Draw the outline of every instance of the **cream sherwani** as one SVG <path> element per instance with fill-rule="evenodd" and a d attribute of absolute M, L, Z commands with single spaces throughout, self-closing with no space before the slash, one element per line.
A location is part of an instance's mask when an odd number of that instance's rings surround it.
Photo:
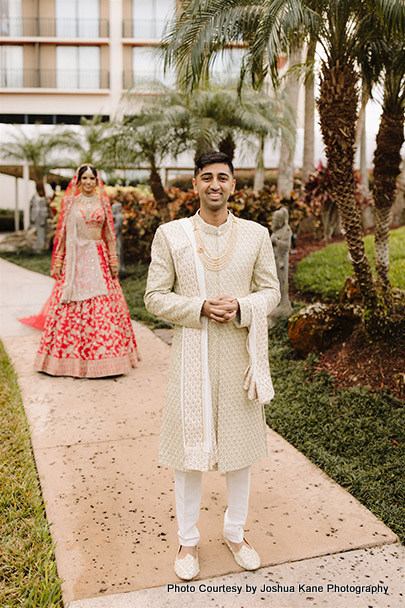
<path fill-rule="evenodd" d="M 184 295 L 192 278 L 183 273 L 178 276 L 180 266 L 177 261 L 179 250 L 172 235 L 180 229 L 179 220 L 160 226 L 155 234 L 145 296 L 145 305 L 149 312 L 170 322 L 174 327 L 166 405 L 163 415 L 159 452 L 159 462 L 179 470 L 204 470 L 215 469 L 226 472 L 241 469 L 266 456 L 266 426 L 263 406 L 256 400 L 250 401 L 244 388 L 244 375 L 249 363 L 247 344 L 248 331 L 252 321 L 252 293 L 262 294 L 266 316 L 278 305 L 280 294 L 273 252 L 268 230 L 257 223 L 233 217 L 229 212 L 227 222 L 218 227 L 205 223 L 197 213 L 194 217 L 205 247 L 211 256 L 218 257 L 227 245 L 233 221 L 237 224 L 237 239 L 234 253 L 227 266 L 220 271 L 204 270 L 206 298 L 210 300 L 222 294 L 238 298 L 240 311 L 234 322 L 219 324 L 208 321 L 208 363 L 211 391 L 213 434 L 215 446 L 215 462 L 196 456 L 192 466 L 187 466 L 185 455 L 184 418 L 181 406 L 183 327 L 202 330 L 205 318 L 200 317 L 204 299 L 199 295 Z M 185 259 L 193 259 L 193 246 L 182 243 L 180 254 Z"/>

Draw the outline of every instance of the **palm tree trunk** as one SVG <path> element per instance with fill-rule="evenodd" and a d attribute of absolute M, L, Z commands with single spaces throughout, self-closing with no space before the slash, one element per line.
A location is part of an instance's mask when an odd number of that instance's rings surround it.
<path fill-rule="evenodd" d="M 170 220 L 170 216 L 168 207 L 169 199 L 165 191 L 162 183 L 160 174 L 154 162 L 151 162 L 149 182 L 153 195 L 156 201 L 157 207 L 162 220 L 165 223 Z"/>
<path fill-rule="evenodd" d="M 231 134 L 229 132 L 220 142 L 218 147 L 219 151 L 223 152 L 223 153 L 227 154 L 231 161 L 233 162 L 236 145 L 234 140 Z"/>
<path fill-rule="evenodd" d="M 289 199 L 294 186 L 294 168 L 293 163 L 295 147 L 283 135 L 281 145 L 278 172 L 278 179 L 277 186 L 278 194 L 283 198 Z M 286 79 L 285 92 L 286 102 L 293 114 L 295 125 L 296 123 L 299 88 L 299 80 L 295 74 L 289 74 Z M 302 50 L 302 46 L 290 53 L 289 68 L 301 62 Z"/>
<path fill-rule="evenodd" d="M 322 134 L 325 145 L 333 197 L 337 204 L 355 273 L 366 310 L 365 318 L 367 322 L 370 333 L 378 332 L 378 325 L 382 322 L 378 302 L 378 298 L 369 263 L 365 253 L 361 215 L 355 200 L 355 180 L 353 172 L 357 113 L 357 77 L 351 64 L 342 64 L 338 61 L 331 65 L 323 64 L 322 71 L 320 93 L 318 104 Z"/>
<path fill-rule="evenodd" d="M 366 153 L 366 127 L 366 107 L 370 97 L 368 90 L 364 82 L 363 81 L 361 99 L 361 104 L 358 117 L 356 131 L 356 147 L 359 151 L 359 160 L 361 181 L 368 191 L 369 186 L 368 177 Z"/>
<path fill-rule="evenodd" d="M 395 199 L 396 181 L 400 172 L 401 158 L 400 150 L 404 141 L 404 109 L 399 101 L 395 99 L 394 103 L 384 103 L 376 142 L 377 142 L 374 158 L 374 186 L 373 195 L 375 207 L 375 247 L 377 282 L 387 308 L 392 308 L 392 296 L 388 276 L 389 268 L 388 241 L 391 211 Z"/>
<path fill-rule="evenodd" d="M 305 84 L 305 106 L 304 129 L 304 145 L 303 156 L 302 179 L 302 183 L 305 184 L 314 168 L 314 133 L 315 111 L 314 80 L 314 73 L 312 69 L 311 72 L 306 79 Z M 308 45 L 307 54 L 307 62 L 313 62 L 315 57 L 316 41 L 311 39 Z"/>
<path fill-rule="evenodd" d="M 377 278 L 377 282 L 378 288 L 382 294 L 386 305 L 388 309 L 392 309 L 393 303 L 388 274 L 389 274 L 389 246 L 388 242 L 389 234 L 389 230 L 391 222 L 391 207 L 374 207 L 375 225 L 375 259 Z"/>
<path fill-rule="evenodd" d="M 264 136 L 260 134 L 259 140 L 259 144 L 256 161 L 256 166 L 253 189 L 256 193 L 260 192 L 264 187 L 264 180 L 265 176 L 264 167 Z"/>

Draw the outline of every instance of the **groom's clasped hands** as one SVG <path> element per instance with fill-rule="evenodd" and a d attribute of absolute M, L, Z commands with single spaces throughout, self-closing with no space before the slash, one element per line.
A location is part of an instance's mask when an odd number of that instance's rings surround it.
<path fill-rule="evenodd" d="M 225 295 L 221 295 L 214 299 L 205 300 L 200 313 L 205 316 L 215 323 L 229 323 L 235 318 L 239 310 L 239 303 L 237 299 L 231 296 Z"/>

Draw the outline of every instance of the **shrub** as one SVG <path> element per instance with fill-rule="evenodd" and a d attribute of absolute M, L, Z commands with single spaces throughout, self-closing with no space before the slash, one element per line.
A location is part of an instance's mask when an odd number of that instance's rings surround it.
<path fill-rule="evenodd" d="M 136 187 L 118 187 L 106 186 L 106 191 L 112 204 L 119 201 L 122 205 L 124 218 L 123 233 L 126 261 L 136 261 L 148 263 L 150 259 L 150 249 L 153 237 L 161 221 L 160 215 L 155 201 L 148 186 L 140 185 Z M 236 191 L 230 200 L 229 207 L 235 216 L 255 221 L 272 230 L 272 213 L 285 204 L 289 211 L 291 228 L 295 233 L 301 220 L 307 213 L 307 206 L 299 197 L 297 192 L 293 191 L 289 200 L 281 200 L 276 191 L 275 186 L 266 186 L 259 194 L 255 193 L 252 188 L 244 188 Z M 191 216 L 197 211 L 199 204 L 198 198 L 191 189 L 185 190 L 174 187 L 166 189 L 169 200 L 168 207 L 171 220 Z M 59 210 L 63 192 L 51 203 L 57 214 Z"/>
<path fill-rule="evenodd" d="M 143 196 L 141 189 L 128 187 L 115 189 L 109 187 L 108 192 L 112 203 L 118 201 L 122 203 L 125 218 L 123 232 L 127 260 L 135 260 L 148 262 L 150 258 L 150 246 L 157 228 L 161 222 L 160 216 L 154 198 L 150 196 Z M 282 202 L 274 187 L 266 186 L 258 195 L 250 188 L 246 188 L 236 191 L 230 200 L 229 209 L 238 217 L 256 221 L 271 230 L 273 212 L 282 206 Z M 191 189 L 186 191 L 172 187 L 166 190 L 170 202 L 168 206 L 171 220 L 189 216 L 194 214 L 199 206 L 198 198 Z M 294 233 L 298 225 L 307 212 L 306 204 L 299 197 L 297 193 L 293 191 L 291 198 L 283 202 L 288 208 L 290 215 L 290 223 Z"/>
<path fill-rule="evenodd" d="M 320 162 L 316 170 L 311 173 L 308 180 L 304 186 L 304 194 L 303 199 L 308 208 L 313 216 L 318 219 L 318 223 L 322 229 L 324 238 L 329 238 L 335 235 L 339 232 L 339 217 L 336 203 L 332 198 L 329 170 Z M 366 188 L 361 183 L 361 178 L 357 170 L 354 173 L 356 181 L 356 203 L 362 209 L 370 202 Z"/>

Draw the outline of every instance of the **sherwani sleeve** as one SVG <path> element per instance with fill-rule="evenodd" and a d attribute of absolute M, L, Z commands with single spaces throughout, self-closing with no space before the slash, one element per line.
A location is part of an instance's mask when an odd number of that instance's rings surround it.
<path fill-rule="evenodd" d="M 273 250 L 269 234 L 267 229 L 264 229 L 263 235 L 258 255 L 254 266 L 252 280 L 253 292 L 249 296 L 237 298 L 239 303 L 239 313 L 234 321 L 237 327 L 250 327 L 252 320 L 252 303 L 254 303 L 255 295 L 260 294 L 264 297 L 266 305 L 266 314 L 269 315 L 276 307 L 280 300 L 280 289 L 277 274 Z"/>
<path fill-rule="evenodd" d="M 176 280 L 176 271 L 171 251 L 166 237 L 163 230 L 159 227 L 153 240 L 151 251 L 151 261 L 148 272 L 147 284 L 144 299 L 146 309 L 151 313 L 171 323 L 197 329 L 202 329 L 201 316 L 201 310 L 204 302 L 203 298 L 197 296 L 193 297 L 184 296 L 173 291 Z"/>

